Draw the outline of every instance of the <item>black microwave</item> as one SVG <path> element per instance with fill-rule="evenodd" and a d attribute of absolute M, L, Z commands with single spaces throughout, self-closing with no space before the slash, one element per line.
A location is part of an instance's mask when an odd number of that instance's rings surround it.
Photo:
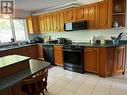
<path fill-rule="evenodd" d="M 80 21 L 72 22 L 64 23 L 64 30 L 67 31 L 81 30 L 83 30 L 87 28 L 87 21 L 83 20 L 84 21 Z"/>

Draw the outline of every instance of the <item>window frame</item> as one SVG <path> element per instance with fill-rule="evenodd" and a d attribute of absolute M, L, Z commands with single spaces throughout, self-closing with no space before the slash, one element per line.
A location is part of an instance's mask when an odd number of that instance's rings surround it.
<path fill-rule="evenodd" d="M 11 31 L 13 39 L 14 37 L 15 42 L 24 41 L 28 41 L 28 36 L 27 27 L 27 23 L 26 18 L 0 18 L 1 19 L 9 19 L 10 21 Z M 14 25 L 14 20 L 13 22 L 14 19 L 19 20 L 17 19 L 22 19 L 26 21 L 24 22 L 23 20 L 24 25 L 24 29 L 25 35 L 26 40 L 20 40 L 16 41 L 16 37 Z M 7 43 L 5 42 L 4 42 L 2 43 Z M 11 39 L 10 40 L 11 42 Z"/>

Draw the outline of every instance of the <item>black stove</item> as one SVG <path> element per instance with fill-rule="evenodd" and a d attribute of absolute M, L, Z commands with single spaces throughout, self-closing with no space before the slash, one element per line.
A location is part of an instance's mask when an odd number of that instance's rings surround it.
<path fill-rule="evenodd" d="M 71 43 L 73 44 L 69 44 L 63 45 L 63 57 L 64 69 L 67 70 L 73 71 L 81 73 L 84 73 L 84 69 L 83 54 L 83 46 L 76 43 Z"/>

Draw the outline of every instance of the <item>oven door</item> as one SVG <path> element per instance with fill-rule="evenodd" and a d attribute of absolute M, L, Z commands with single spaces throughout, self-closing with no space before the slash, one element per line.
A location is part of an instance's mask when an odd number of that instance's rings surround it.
<path fill-rule="evenodd" d="M 82 49 L 63 49 L 63 57 L 64 69 L 72 71 L 74 71 L 82 73 L 84 72 L 84 71 L 83 67 L 84 69 L 83 61 L 83 53 Z"/>

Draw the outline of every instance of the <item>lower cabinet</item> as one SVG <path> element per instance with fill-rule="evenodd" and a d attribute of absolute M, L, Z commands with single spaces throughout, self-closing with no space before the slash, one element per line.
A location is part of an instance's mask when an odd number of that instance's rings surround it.
<path fill-rule="evenodd" d="M 54 46 L 54 60 L 56 65 L 64 66 L 63 65 L 63 59 L 62 46 Z"/>
<path fill-rule="evenodd" d="M 114 60 L 115 58 L 114 65 L 114 73 L 119 73 L 123 72 L 124 74 L 125 62 L 126 62 L 125 59 L 125 51 L 126 53 L 125 48 L 124 46 L 120 46 L 122 47 L 115 48 L 115 54 L 114 58 L 115 56 Z"/>
<path fill-rule="evenodd" d="M 103 47 L 99 48 L 84 48 L 84 67 L 85 71 L 95 73 L 99 75 L 100 76 L 104 77 L 114 75 L 120 73 L 118 74 L 122 73 L 121 74 L 125 72 L 125 62 L 126 64 L 125 57 L 125 53 L 126 51 L 125 46 L 120 46 L 116 47 L 110 47 L 106 48 L 108 47 L 104 48 L 106 47 L 102 48 Z"/>
<path fill-rule="evenodd" d="M 97 73 L 98 67 L 99 51 L 99 48 L 84 48 L 84 67 L 85 71 L 96 73 Z"/>

